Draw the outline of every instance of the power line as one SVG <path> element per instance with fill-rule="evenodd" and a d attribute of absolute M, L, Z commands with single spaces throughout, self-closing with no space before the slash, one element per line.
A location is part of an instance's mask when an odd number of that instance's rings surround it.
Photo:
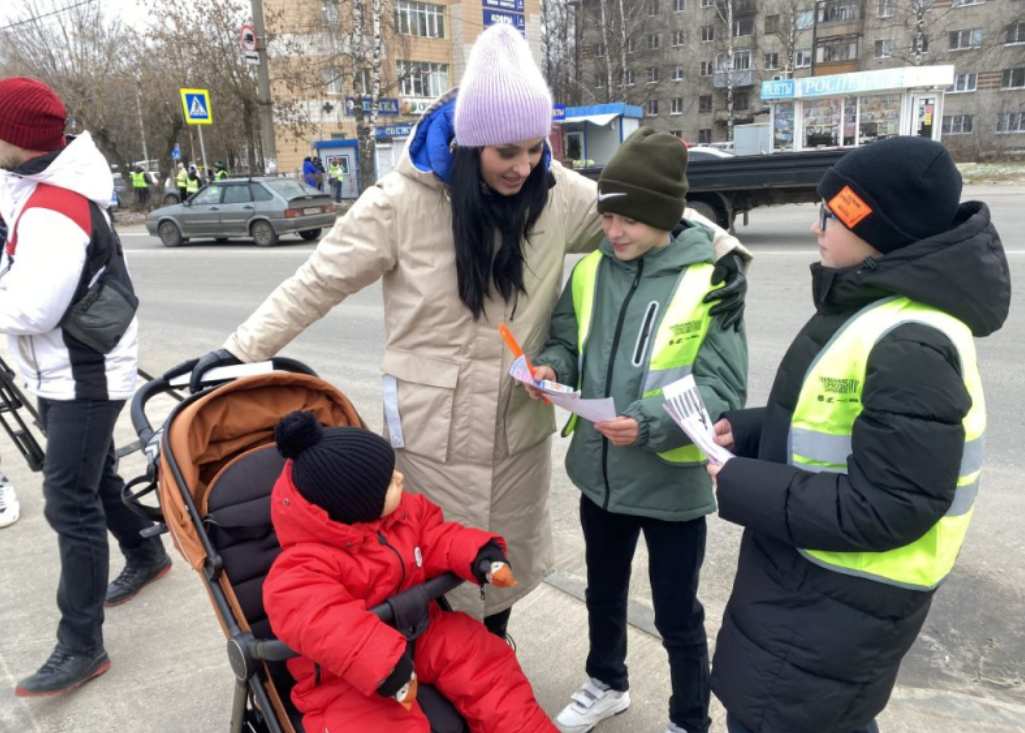
<path fill-rule="evenodd" d="M 0 27 L 0 31 L 5 31 L 23 25 L 36 22 L 41 19 L 66 12 L 75 8 L 95 3 L 98 0 L 82 0 L 74 4 L 20 21 L 4 26 Z"/>

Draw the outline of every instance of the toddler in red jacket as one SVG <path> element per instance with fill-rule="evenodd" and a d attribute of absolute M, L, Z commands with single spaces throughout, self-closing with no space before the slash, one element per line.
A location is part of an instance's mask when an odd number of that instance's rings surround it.
<path fill-rule="evenodd" d="M 556 730 L 539 706 L 511 648 L 468 614 L 442 611 L 432 602 L 427 617 L 402 627 L 425 629 L 411 640 L 367 610 L 424 580 L 449 572 L 478 584 L 514 584 L 504 553 L 505 541 L 496 535 L 443 520 L 442 511 L 423 496 L 403 493 L 403 475 L 394 469 L 395 457 L 391 446 L 379 436 L 361 428 L 320 426 L 311 412 L 294 412 L 282 419 L 274 432 L 279 450 L 288 460 L 272 492 L 272 521 L 282 550 L 265 581 L 263 592 L 266 613 L 276 636 L 301 655 L 287 664 L 297 683 L 291 694 L 308 733 L 402 731 L 429 733 L 430 725 L 415 699 L 418 682 L 435 686 L 467 720 L 471 733 L 552 732 Z"/>

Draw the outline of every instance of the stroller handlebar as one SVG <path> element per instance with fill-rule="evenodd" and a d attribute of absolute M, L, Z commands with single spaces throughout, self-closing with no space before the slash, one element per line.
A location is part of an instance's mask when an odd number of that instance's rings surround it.
<path fill-rule="evenodd" d="M 253 640 L 250 644 L 249 652 L 254 660 L 269 661 L 284 661 L 300 655 L 291 649 L 284 643 L 278 640 Z M 392 599 L 415 592 L 422 587 L 426 594 L 428 601 L 433 601 L 460 586 L 464 581 L 452 573 L 447 573 L 428 580 L 420 586 L 415 586 L 392 597 Z M 368 610 L 387 624 L 393 620 L 393 608 L 387 601 Z"/>
<path fill-rule="evenodd" d="M 182 385 L 178 383 L 183 380 L 187 384 L 188 374 L 175 374 L 172 372 L 151 380 L 138 389 L 132 399 L 130 413 L 133 426 L 143 445 L 147 444 L 155 433 L 146 415 L 145 404 L 158 395 L 177 391 Z M 249 374 L 276 371 L 283 371 L 318 376 L 314 370 L 300 361 L 284 357 L 276 357 L 259 365 L 268 365 L 262 369 L 258 367 L 254 370 L 250 365 L 242 365 L 242 372 L 233 376 L 226 375 L 222 376 L 211 373 L 203 376 L 213 385 Z M 222 370 L 211 370 L 211 372 L 217 372 Z M 235 369 L 229 366 L 228 370 Z"/>

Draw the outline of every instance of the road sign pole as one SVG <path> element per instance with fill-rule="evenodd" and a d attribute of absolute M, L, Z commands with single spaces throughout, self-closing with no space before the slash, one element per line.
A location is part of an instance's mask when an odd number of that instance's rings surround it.
<path fill-rule="evenodd" d="M 202 130 L 204 126 L 197 126 L 198 130 L 201 152 L 204 165 L 207 173 L 207 177 L 209 176 L 210 164 L 206 154 L 205 147 Z"/>

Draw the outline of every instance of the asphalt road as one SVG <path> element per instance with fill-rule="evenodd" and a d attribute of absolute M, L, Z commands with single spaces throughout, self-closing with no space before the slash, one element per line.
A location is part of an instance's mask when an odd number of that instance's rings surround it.
<path fill-rule="evenodd" d="M 68 699 L 26 704 L 12 697 L 13 680 L 36 669 L 52 645 L 56 556 L 38 497 L 38 477 L 14 466 L 17 460 L 5 445 L 5 469 L 18 484 L 26 518 L 0 534 L 0 619 L 7 630 L 0 637 L 0 731 L 97 731 L 123 727 L 139 731 L 226 730 L 231 678 L 213 617 L 199 584 L 181 561 L 177 570 L 127 607 L 108 613 L 107 645 L 116 666 L 109 675 Z M 1018 442 L 1025 433 L 1025 384 L 1019 367 L 1025 360 L 1025 306 L 1015 301 L 1007 327 L 978 345 L 989 410 L 985 478 L 970 534 L 953 575 L 938 594 L 925 630 L 903 667 L 897 693 L 882 723 L 890 731 L 1025 731 L 1025 627 L 1021 622 L 1025 588 L 1021 518 L 1025 513 L 1025 494 L 1018 488 L 1025 461 Z M 266 250 L 247 243 L 196 243 L 169 250 L 136 226 L 121 230 L 141 300 L 141 365 L 153 373 L 217 347 L 281 280 L 293 273 L 315 246 L 295 240 Z M 558 565 L 548 584 L 517 607 L 511 628 L 520 643 L 520 657 L 544 707 L 555 714 L 581 679 L 586 631 L 581 594 L 584 565 L 577 510 L 578 494 L 560 468 L 567 442 L 557 441 L 552 503 Z M 812 311 L 807 266 L 817 257 L 809 228 L 817 211 L 812 205 L 755 211 L 737 236 L 755 253 L 747 310 L 751 406 L 763 403 L 783 352 Z M 378 366 L 384 343 L 380 287 L 376 284 L 346 301 L 282 352 L 306 362 L 347 393 L 374 429 L 382 424 Z M 639 551 L 632 590 L 631 668 L 635 675 L 634 710 L 602 727 L 605 732 L 663 729 L 667 676 L 664 654 L 653 637 L 644 550 Z M 701 590 L 710 638 L 714 640 L 733 579 L 740 532 L 712 516 Z M 1025 187 L 997 186 L 969 189 L 967 197 L 986 200 L 1004 237 L 1014 281 L 1025 279 Z"/>

